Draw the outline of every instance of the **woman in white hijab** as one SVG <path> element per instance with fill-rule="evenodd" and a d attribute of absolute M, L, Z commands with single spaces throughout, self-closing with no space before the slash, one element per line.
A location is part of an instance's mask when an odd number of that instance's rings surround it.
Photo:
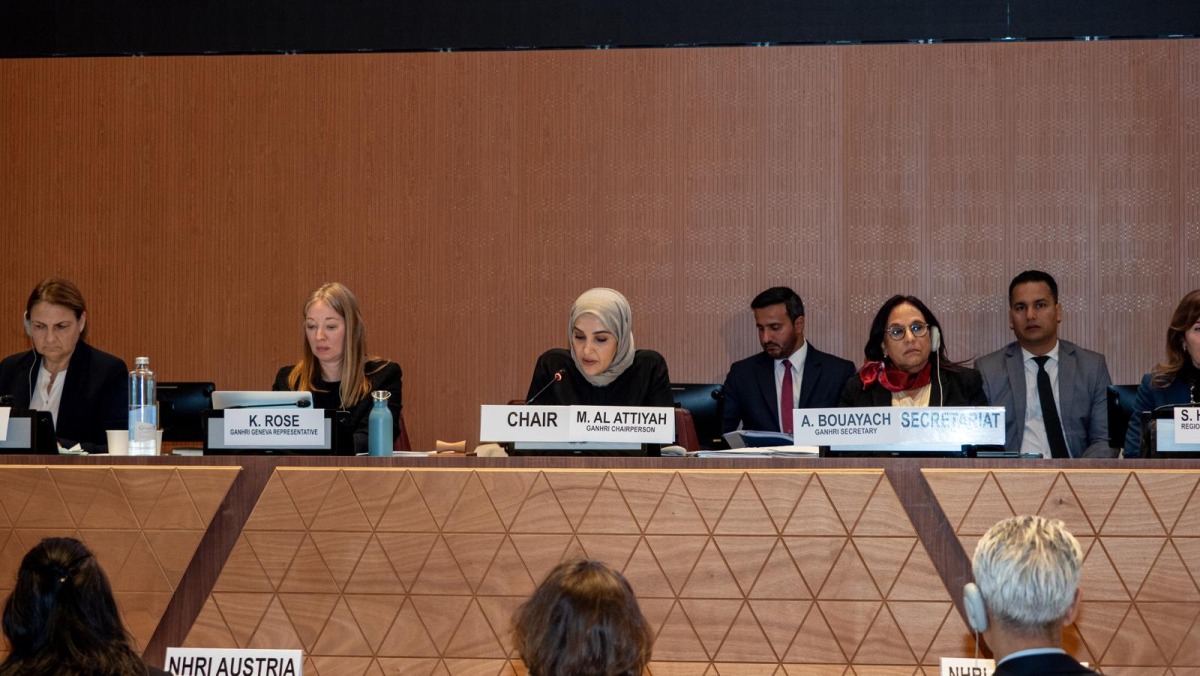
<path fill-rule="evenodd" d="M 526 402 L 544 405 L 575 405 L 673 406 L 668 370 L 664 358 L 654 350 L 636 350 L 631 327 L 631 310 L 626 298 L 614 289 L 596 288 L 583 293 L 572 306 L 568 328 L 569 349 L 553 348 L 541 355 L 535 368 Z M 561 372 L 561 381 L 555 376 Z"/>

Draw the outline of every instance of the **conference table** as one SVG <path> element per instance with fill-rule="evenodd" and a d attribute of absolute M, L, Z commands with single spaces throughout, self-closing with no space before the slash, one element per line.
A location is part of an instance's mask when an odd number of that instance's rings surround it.
<path fill-rule="evenodd" d="M 1068 651 L 1111 674 L 1200 674 L 1200 461 L 689 458 L 401 458 L 249 456 L 75 457 L 7 456 L 0 468 L 0 580 L 7 595 L 23 553 L 44 537 L 70 535 L 86 541 L 107 571 L 133 638 L 151 663 L 161 665 L 167 646 L 301 649 L 307 674 L 523 674 L 509 637 L 511 615 L 554 563 L 573 557 L 598 558 L 625 572 L 656 635 L 652 674 L 935 674 L 940 656 L 973 656 L 975 643 L 961 615 L 960 595 L 976 540 L 996 521 L 1019 512 L 1063 519 L 1085 548 L 1082 614 L 1065 638 Z"/>

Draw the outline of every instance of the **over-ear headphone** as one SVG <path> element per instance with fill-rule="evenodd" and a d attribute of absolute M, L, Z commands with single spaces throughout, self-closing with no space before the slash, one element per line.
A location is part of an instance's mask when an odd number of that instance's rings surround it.
<path fill-rule="evenodd" d="M 963 603 L 968 622 L 971 628 L 976 634 L 986 632 L 988 628 L 988 619 L 985 602 L 977 585 L 972 582 L 965 585 L 963 591 Z"/>
<path fill-rule="evenodd" d="M 930 327 L 931 345 L 931 352 L 935 353 L 939 350 L 941 343 L 940 329 L 936 326 Z"/>

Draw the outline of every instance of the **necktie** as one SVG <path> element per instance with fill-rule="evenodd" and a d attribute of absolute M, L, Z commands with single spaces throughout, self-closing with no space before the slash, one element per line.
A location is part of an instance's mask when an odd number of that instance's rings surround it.
<path fill-rule="evenodd" d="M 1065 458 L 1069 457 L 1061 423 L 1057 410 L 1049 375 L 1045 368 L 1045 364 L 1049 357 L 1045 355 L 1033 358 L 1038 365 L 1037 388 L 1045 427 L 1053 458 Z"/>
<path fill-rule="evenodd" d="M 787 434 L 793 434 L 793 421 L 792 417 L 793 405 L 793 390 L 792 369 L 790 361 L 785 359 L 782 363 L 784 368 L 784 372 L 780 394 L 780 412 L 782 427 L 782 431 Z"/>

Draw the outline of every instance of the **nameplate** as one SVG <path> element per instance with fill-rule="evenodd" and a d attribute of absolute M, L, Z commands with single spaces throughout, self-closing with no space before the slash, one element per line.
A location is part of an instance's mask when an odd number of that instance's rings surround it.
<path fill-rule="evenodd" d="M 556 406 L 513 406 L 483 405 L 481 409 L 480 440 L 496 442 L 577 442 L 672 443 L 675 438 L 675 424 L 674 409 L 669 407 Z"/>
<path fill-rule="evenodd" d="M 675 418 L 674 409 L 670 407 L 632 407 L 572 406 L 571 441 L 590 441 L 671 444 L 675 439 Z"/>
<path fill-rule="evenodd" d="M 569 442 L 570 406 L 533 406 L 483 405 L 481 408 L 480 441 L 503 442 Z"/>
<path fill-rule="evenodd" d="M 261 446 L 278 448 L 292 446 L 328 446 L 323 409 L 273 408 L 253 409 L 225 409 L 223 417 L 224 444 L 234 446 Z"/>
<path fill-rule="evenodd" d="M 9 407 L 0 407 L 0 441 L 7 441 L 11 408 Z"/>
<path fill-rule="evenodd" d="M 1200 407 L 1183 407 L 1174 409 L 1175 442 L 1180 443 L 1189 443 L 1200 444 Z"/>
<path fill-rule="evenodd" d="M 301 650 L 250 649 L 223 649 L 167 647 L 165 670 L 176 676 L 301 676 L 303 661 Z"/>
<path fill-rule="evenodd" d="M 1005 411 L 1003 407 L 865 407 L 861 408 L 833 408 L 797 409 L 793 411 L 794 443 L 798 445 L 828 446 L 833 445 L 917 445 L 921 444 L 1000 445 L 1005 444 Z"/>
<path fill-rule="evenodd" d="M 994 670 L 994 659 L 984 659 L 941 657 L 940 662 L 940 676 L 991 676 Z"/>

